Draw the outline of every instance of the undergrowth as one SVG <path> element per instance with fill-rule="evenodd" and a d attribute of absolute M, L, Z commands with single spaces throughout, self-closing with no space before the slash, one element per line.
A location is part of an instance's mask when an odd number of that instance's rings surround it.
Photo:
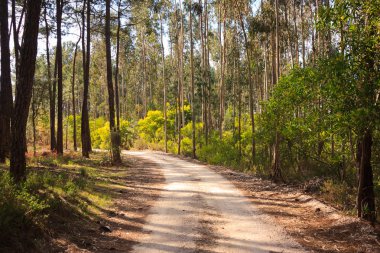
<path fill-rule="evenodd" d="M 99 174 L 101 173 L 98 169 L 105 161 L 104 155 L 97 155 L 91 160 L 74 157 L 72 155 L 62 156 L 49 155 L 47 156 L 30 158 L 28 162 L 29 167 L 26 181 L 18 185 L 14 184 L 6 167 L 0 168 L 0 252 L 23 252 L 38 251 L 38 249 L 44 248 L 49 239 L 47 235 L 51 225 L 57 219 L 65 219 L 74 214 L 78 217 L 86 219 L 96 215 L 100 212 L 100 209 L 106 208 L 111 204 L 110 197 L 104 193 L 94 190 L 99 183 Z"/>

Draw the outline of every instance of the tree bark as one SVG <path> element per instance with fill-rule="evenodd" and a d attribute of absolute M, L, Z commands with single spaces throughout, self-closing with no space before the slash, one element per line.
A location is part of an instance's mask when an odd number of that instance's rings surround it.
<path fill-rule="evenodd" d="M 280 135 L 278 131 L 279 130 L 276 130 L 275 137 L 275 141 L 273 149 L 273 154 L 272 177 L 275 182 L 283 181 L 282 176 L 280 160 Z"/>
<path fill-rule="evenodd" d="M 111 51 L 110 18 L 110 14 L 111 0 L 106 0 L 106 9 L 105 32 L 106 51 L 107 73 L 107 82 L 108 94 L 109 112 L 110 130 L 111 142 L 112 160 L 115 165 L 121 163 L 120 150 L 120 136 L 119 132 L 115 126 L 115 110 L 114 91 L 112 81 L 112 70 Z"/>
<path fill-rule="evenodd" d="M 276 35 L 275 37 L 276 41 L 276 83 L 278 82 L 280 75 L 280 49 L 279 40 L 280 42 L 279 33 L 279 0 L 275 0 L 275 14 L 276 16 L 275 20 L 276 25 L 275 29 Z"/>
<path fill-rule="evenodd" d="M 115 78 L 115 88 L 116 116 L 116 120 L 117 130 L 120 131 L 120 110 L 119 91 L 119 79 L 118 81 L 119 73 L 119 69 L 120 41 L 120 37 L 121 17 L 121 0 L 119 0 L 118 5 L 117 27 L 116 42 L 116 59 Z"/>
<path fill-rule="evenodd" d="M 34 90 L 32 90 L 32 123 L 33 141 L 33 156 L 36 156 L 36 134 L 37 136 L 36 127 L 36 119 L 37 115 L 36 111 L 35 98 Z"/>
<path fill-rule="evenodd" d="M 57 80 L 58 95 L 57 102 L 57 153 L 62 156 L 63 152 L 63 75 L 62 70 L 63 66 L 62 57 L 62 32 L 61 28 L 62 24 L 62 8 L 63 8 L 61 0 L 56 0 L 56 5 L 57 13 L 56 11 L 57 23 L 57 45 L 56 49 L 57 51 L 56 55 L 57 59 L 57 75 L 58 73 Z"/>
<path fill-rule="evenodd" d="M 373 173 L 371 164 L 371 160 L 373 140 L 372 131 L 369 129 L 367 129 L 360 138 L 361 138 L 360 142 L 358 154 L 360 154 L 359 161 L 359 181 L 357 201 L 358 216 L 367 220 L 374 221 L 376 220 L 376 214 L 375 201 L 373 179 Z"/>
<path fill-rule="evenodd" d="M 16 79 L 18 74 L 19 60 L 19 56 L 20 50 L 19 39 L 18 37 L 19 35 L 17 31 L 16 16 L 16 0 L 12 0 L 12 23 L 13 33 L 14 47 L 15 55 Z"/>
<path fill-rule="evenodd" d="M 83 38 L 83 58 L 84 70 L 83 77 L 84 81 L 83 98 L 82 108 L 81 129 L 82 153 L 83 156 L 88 158 L 91 151 L 91 140 L 90 136 L 89 115 L 88 110 L 89 78 L 89 74 L 91 51 L 91 26 L 90 22 L 91 16 L 90 18 L 91 12 L 91 4 L 90 0 L 84 0 L 82 16 L 83 22 L 84 25 L 84 12 L 86 6 L 87 8 L 87 25 L 86 30 L 87 28 L 86 37 L 86 50 L 84 50 L 84 35 Z M 85 29 L 83 25 L 83 34 Z M 87 6 L 86 5 L 87 2 Z"/>
<path fill-rule="evenodd" d="M 51 73 L 50 51 L 49 46 L 50 30 L 47 18 L 47 5 L 45 1 L 44 12 L 44 17 L 46 32 L 46 51 L 47 69 L 49 88 L 49 101 L 50 129 L 50 148 L 53 152 L 56 148 L 55 127 L 55 92 L 53 92 L 53 85 Z M 55 58 L 54 73 L 54 79 L 56 75 L 56 60 Z M 54 85 L 55 87 L 55 82 Z"/>
<path fill-rule="evenodd" d="M 165 151 L 167 154 L 168 150 L 168 146 L 167 142 L 168 138 L 167 133 L 167 96 L 165 72 L 165 52 L 163 36 L 164 31 L 163 30 L 163 14 L 161 14 L 160 17 L 161 21 L 160 26 L 161 35 L 161 39 L 162 59 L 162 73 L 163 85 L 164 103 L 163 107 L 164 111 L 164 133 Z"/>
<path fill-rule="evenodd" d="M 27 2 L 25 23 L 23 35 L 23 43 L 21 47 L 20 56 L 19 74 L 16 83 L 16 95 L 15 104 L 12 121 L 12 137 L 11 150 L 10 171 L 11 175 L 16 182 L 19 182 L 25 179 L 26 175 L 26 160 L 24 150 L 26 142 L 26 129 L 27 121 L 31 99 L 34 80 L 35 68 L 38 40 L 39 22 L 41 6 L 41 0 L 29 0 Z"/>
<path fill-rule="evenodd" d="M 8 1 L 0 1 L 0 12 L 1 46 L 1 71 L 0 94 L 0 159 L 0 163 L 4 163 L 6 158 L 9 154 L 11 134 L 11 129 L 10 127 L 12 114 L 13 104 L 12 86 L 11 79 L 10 56 L 9 38 L 8 25 Z"/>
<path fill-rule="evenodd" d="M 297 15 L 296 0 L 293 0 L 293 19 L 294 27 L 295 33 L 294 31 L 295 39 L 295 48 L 296 64 L 298 67 L 299 63 L 299 41 L 298 32 L 297 19 Z"/>
<path fill-rule="evenodd" d="M 300 2 L 301 8 L 300 7 L 301 15 L 301 31 L 302 49 L 302 66 L 305 67 L 306 65 L 306 53 L 305 38 L 305 34 L 304 13 L 304 0 L 301 0 L 301 4 Z"/>
<path fill-rule="evenodd" d="M 243 32 L 245 45 L 247 61 L 248 72 L 249 78 L 248 76 L 249 86 L 249 98 L 250 104 L 249 102 L 250 112 L 251 125 L 252 137 L 251 142 L 252 146 L 251 150 L 252 158 L 252 162 L 254 162 L 256 158 L 256 150 L 255 131 L 255 126 L 254 111 L 253 104 L 254 106 L 253 95 L 254 91 L 253 86 L 252 76 L 252 72 L 250 64 L 251 64 L 251 60 L 249 48 L 249 44 L 242 16 L 242 13 L 240 13 L 240 19 L 241 27 Z"/>
<path fill-rule="evenodd" d="M 74 53 L 73 62 L 72 82 L 71 92 L 72 94 L 72 101 L 73 119 L 73 145 L 74 151 L 77 151 L 77 139 L 76 120 L 76 112 L 75 93 L 75 86 L 76 68 L 76 62 L 78 46 L 82 37 L 81 34 L 76 44 Z"/>
<path fill-rule="evenodd" d="M 193 27 L 192 6 L 192 0 L 190 0 L 190 9 L 189 13 L 190 25 L 190 55 L 191 75 L 191 102 L 192 122 L 192 156 L 195 160 L 196 156 L 196 131 L 195 112 L 195 103 L 194 98 L 195 100 L 194 75 L 194 58 L 193 60 L 194 54 L 193 33 Z"/>

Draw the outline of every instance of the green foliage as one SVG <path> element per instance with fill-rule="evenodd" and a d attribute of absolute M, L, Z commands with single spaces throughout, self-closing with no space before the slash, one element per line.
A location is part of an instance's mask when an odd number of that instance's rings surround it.
<path fill-rule="evenodd" d="M 228 131 L 229 132 L 224 132 L 223 138 L 221 140 L 215 133 L 211 140 L 209 145 L 205 145 L 200 148 L 197 152 L 197 157 L 201 160 L 206 162 L 210 164 L 230 166 L 235 168 L 239 167 L 240 162 L 239 151 L 235 144 L 235 143 L 232 137 L 232 133 Z"/>
<path fill-rule="evenodd" d="M 158 142 L 164 138 L 164 116 L 162 112 L 160 111 L 149 111 L 147 115 L 144 119 L 139 120 L 138 125 L 139 137 L 149 142 Z"/>
<path fill-rule="evenodd" d="M 92 144 L 94 148 L 99 149 L 110 150 L 110 133 L 109 122 L 104 119 L 103 117 L 90 121 L 91 135 Z M 120 127 L 121 147 L 125 149 L 129 149 L 132 145 L 134 139 L 136 139 L 134 129 L 130 122 L 126 120 L 120 120 Z"/>
<path fill-rule="evenodd" d="M 21 232 L 26 233 L 22 230 L 30 230 L 31 224 L 40 222 L 44 217 L 44 211 L 49 207 L 49 203 L 41 196 L 35 193 L 39 187 L 41 182 L 34 176 L 28 177 L 27 181 L 21 185 L 15 185 L 11 179 L 8 172 L 0 172 L 0 237 L 3 241 L 2 245 L 11 245 L 16 242 Z M 25 242 L 26 245 L 29 242 Z"/>

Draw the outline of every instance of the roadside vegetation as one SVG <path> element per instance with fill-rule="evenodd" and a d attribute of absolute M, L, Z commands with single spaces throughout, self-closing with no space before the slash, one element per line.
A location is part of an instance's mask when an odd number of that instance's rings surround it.
<path fill-rule="evenodd" d="M 42 156 L 28 158 L 28 176 L 26 181 L 21 184 L 16 184 L 12 181 L 8 171 L 3 166 L 0 171 L 0 227 L 0 236 L 1 240 L 0 247 L 0 252 L 38 252 L 45 248 L 51 247 L 51 236 L 60 232 L 69 231 L 69 227 L 62 229 L 62 225 L 74 219 L 92 220 L 111 206 L 112 202 L 110 194 L 106 191 L 99 191 L 100 187 L 108 187 L 112 184 L 108 180 L 111 175 L 107 175 L 101 168 L 109 165 L 108 155 L 101 153 L 97 154 L 90 160 L 84 159 L 73 153 L 60 156 L 46 153 Z"/>

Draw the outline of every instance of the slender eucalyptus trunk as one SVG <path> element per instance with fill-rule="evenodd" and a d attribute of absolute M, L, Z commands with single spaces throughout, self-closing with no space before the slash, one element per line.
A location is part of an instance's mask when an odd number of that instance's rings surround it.
<path fill-rule="evenodd" d="M 55 86 L 52 81 L 51 71 L 50 52 L 49 46 L 50 30 L 47 18 L 47 5 L 45 2 L 44 9 L 44 17 L 46 33 L 46 49 L 47 71 L 48 76 L 49 92 L 49 101 L 50 129 L 50 147 L 51 151 L 57 150 L 56 149 L 55 126 L 55 92 L 53 92 L 53 85 Z M 56 73 L 56 61 L 55 59 L 54 72 L 55 73 Z M 56 74 L 54 74 L 54 79 L 56 75 Z"/>
<path fill-rule="evenodd" d="M 119 0 L 118 7 L 117 25 L 116 44 L 116 59 L 115 78 L 115 93 L 116 113 L 116 122 L 117 130 L 120 131 L 120 108 L 119 89 L 119 79 L 118 81 L 119 75 L 119 69 L 120 41 L 120 37 L 121 17 L 121 0 Z"/>
<path fill-rule="evenodd" d="M 254 91 L 252 77 L 251 63 L 251 59 L 249 47 L 249 44 L 247 36 L 245 29 L 244 23 L 241 12 L 240 15 L 240 19 L 241 27 L 243 32 L 245 45 L 246 54 L 248 71 L 249 78 L 248 76 L 249 86 L 249 103 L 250 113 L 251 125 L 252 137 L 251 142 L 252 146 L 251 151 L 252 161 L 254 164 L 256 157 L 256 149 L 255 132 L 255 128 L 254 109 L 253 105 L 254 107 L 253 95 Z"/>
<path fill-rule="evenodd" d="M 190 0 L 190 9 L 189 13 L 190 25 L 190 55 L 191 75 L 191 102 L 192 122 L 192 157 L 196 159 L 196 136 L 195 107 L 195 102 L 194 73 L 194 60 L 193 58 L 194 52 L 193 46 L 194 48 L 193 41 L 193 27 L 192 6 L 192 0 Z"/>
<path fill-rule="evenodd" d="M 57 109 L 57 153 L 62 156 L 63 152 L 63 74 L 62 67 L 63 69 L 62 52 L 62 32 L 61 28 L 62 22 L 62 0 L 56 0 L 56 5 L 57 13 L 56 11 L 57 23 L 57 48 L 56 46 L 57 52 L 56 56 L 57 58 L 57 86 L 58 90 Z"/>
<path fill-rule="evenodd" d="M 120 148 L 120 135 L 118 130 L 115 126 L 115 110 L 114 91 L 112 81 L 112 72 L 111 49 L 111 43 L 110 20 L 110 16 L 111 0 L 106 0 L 106 9 L 105 32 L 106 52 L 107 74 L 107 84 L 108 92 L 109 114 L 110 128 L 111 144 L 112 160 L 115 165 L 121 163 Z"/>
<path fill-rule="evenodd" d="M 165 150 L 166 154 L 168 151 L 168 146 L 167 142 L 168 138 L 167 133 L 167 93 L 166 95 L 167 90 L 166 86 L 165 69 L 165 52 L 163 36 L 164 31 L 163 30 L 163 15 L 162 13 L 160 17 L 161 20 L 160 25 L 161 35 L 161 39 L 162 59 L 162 76 L 163 84 L 164 104 L 163 106 L 164 110 L 164 134 Z"/>
<path fill-rule="evenodd" d="M 304 21 L 305 23 L 304 16 L 304 0 L 301 0 L 301 9 L 300 7 L 301 15 L 301 31 L 302 49 L 302 66 L 305 67 L 306 65 L 306 54 L 305 37 L 305 27 Z"/>
<path fill-rule="evenodd" d="M 76 69 L 76 62 L 78 46 L 82 37 L 81 34 L 76 44 L 74 54 L 73 64 L 72 81 L 71 94 L 72 92 L 72 102 L 73 120 L 73 145 L 74 151 L 77 151 L 77 139 L 76 120 L 76 116 L 75 91 L 75 87 Z"/>
<path fill-rule="evenodd" d="M 281 137 L 279 132 L 276 127 L 275 137 L 275 141 L 273 149 L 273 163 L 272 167 L 273 175 L 272 174 L 274 181 L 278 181 L 282 180 L 281 166 L 280 161 L 281 158 L 280 153 L 280 147 Z M 279 40 L 280 40 L 279 35 L 279 0 L 275 0 L 276 17 L 275 38 L 275 59 L 276 57 L 275 66 L 276 77 L 275 80 L 275 84 L 277 84 L 279 80 L 280 74 L 280 54 L 279 49 L 280 51 Z"/>
<path fill-rule="evenodd" d="M 90 18 L 91 12 L 91 4 L 90 0 L 84 0 L 82 15 L 83 23 L 83 34 L 85 29 L 84 23 L 84 19 L 85 7 L 87 7 L 87 23 L 86 30 L 87 28 L 86 37 L 86 50 L 84 50 L 84 34 L 83 37 L 83 62 L 84 66 L 83 79 L 84 81 L 83 96 L 82 110 L 81 127 L 82 155 L 88 158 L 89 154 L 92 150 L 91 145 L 90 131 L 89 120 L 88 106 L 89 82 L 89 73 L 91 52 L 91 31 L 90 26 L 91 26 L 90 22 L 91 16 Z"/>
<path fill-rule="evenodd" d="M 32 92 L 32 124 L 33 142 L 33 155 L 36 156 L 36 134 L 37 136 L 36 129 L 36 118 L 37 114 L 36 111 L 35 98 L 34 89 Z"/>

